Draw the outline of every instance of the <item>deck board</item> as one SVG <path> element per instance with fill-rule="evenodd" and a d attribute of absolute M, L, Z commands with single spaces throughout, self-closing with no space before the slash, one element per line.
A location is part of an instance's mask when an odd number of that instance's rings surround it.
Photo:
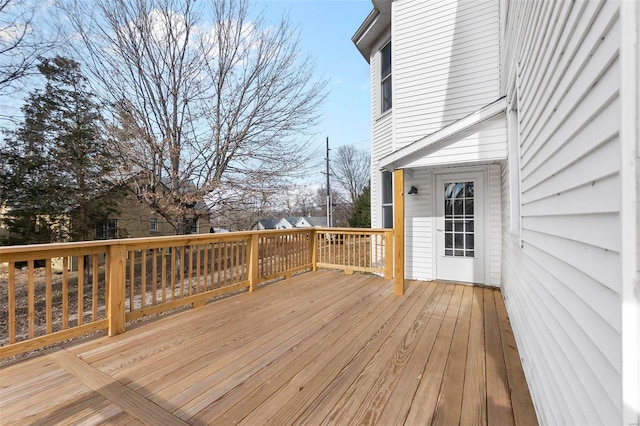
<path fill-rule="evenodd" d="M 301 387 L 300 398 L 296 395 L 295 399 L 290 398 L 283 407 L 278 410 L 277 415 L 269 417 L 269 424 L 281 424 L 288 417 L 298 417 L 326 388 L 331 382 L 339 376 L 343 376 L 351 386 L 343 395 L 340 401 L 350 403 L 347 408 L 357 407 L 367 395 L 372 380 L 370 371 L 374 368 L 371 364 L 381 359 L 387 359 L 388 354 L 392 351 L 388 342 L 390 338 L 400 336 L 400 332 L 396 326 L 407 320 L 407 316 L 414 318 L 420 309 L 418 305 L 426 303 L 433 290 L 429 287 L 417 289 L 414 302 L 406 313 L 400 310 L 395 311 L 400 314 L 395 316 L 391 322 L 381 323 L 377 322 L 372 325 L 377 326 L 372 338 L 370 332 L 363 333 L 343 348 L 338 347 L 334 352 L 336 356 L 322 368 L 318 374 L 314 369 L 306 372 L 306 376 L 293 386 L 288 386 L 289 392 L 286 396 L 295 395 L 297 385 Z M 267 404 L 262 404 L 273 411 L 270 399 Z M 342 418 L 338 417 L 334 419 L 340 424 Z M 342 407 L 336 403 L 336 410 Z M 251 416 L 261 412 L 257 410 Z M 351 414 L 350 410 L 345 413 Z"/>
<path fill-rule="evenodd" d="M 388 289 L 381 287 L 384 297 L 374 300 L 378 303 L 371 302 L 367 304 L 370 308 L 364 315 L 351 316 L 349 321 L 340 322 L 336 321 L 332 324 L 337 327 L 320 340 L 307 343 L 279 359 L 268 370 L 264 369 L 246 382 L 244 388 L 236 388 L 221 400 L 217 401 L 203 413 L 205 419 L 210 422 L 217 421 L 224 424 L 234 418 L 241 419 L 255 407 L 264 401 L 276 390 L 289 381 L 292 377 L 309 364 L 309 359 L 316 359 L 322 355 L 327 356 L 327 348 L 340 348 L 345 341 L 358 339 L 366 335 L 366 329 L 375 327 L 379 312 L 383 312 L 387 309 L 394 310 L 402 302 L 396 299 L 388 297 Z"/>
<path fill-rule="evenodd" d="M 291 373 L 295 367 L 291 363 L 301 357 L 318 358 L 326 346 L 339 344 L 340 339 L 347 338 L 348 328 L 340 327 L 345 323 L 350 324 L 354 319 L 354 315 L 360 307 L 351 305 L 331 321 L 325 318 L 305 339 L 302 335 L 293 336 L 297 341 L 288 341 L 281 344 L 278 348 L 240 370 L 219 385 L 212 388 L 183 408 L 190 414 L 199 416 L 206 414 L 202 410 L 212 413 L 212 409 L 207 409 L 212 401 L 216 407 L 215 411 L 220 412 L 224 410 L 223 405 L 216 402 L 225 402 L 224 406 L 231 407 L 231 401 L 238 401 L 238 396 L 243 396 L 245 392 L 233 392 L 240 387 L 245 390 L 252 386 L 256 388 L 266 379 L 271 379 L 272 371 L 279 371 L 285 367 Z M 383 288 L 378 288 L 361 302 L 376 305 L 383 301 L 389 301 L 389 298 L 383 298 L 384 292 Z M 268 370 L 263 367 L 269 365 Z M 225 399 L 218 399 L 224 395 Z"/>
<path fill-rule="evenodd" d="M 301 275 L 242 294 L 136 326 L 122 335 L 70 344 L 40 356 L 4 366 L 0 370 L 0 424 L 34 423 L 133 424 L 185 423 L 195 425 L 222 424 L 446 424 L 450 423 L 505 424 L 537 424 L 502 298 L 498 290 L 435 282 L 408 282 L 405 296 L 394 296 L 392 282 L 373 275 L 357 274 L 349 276 L 334 271 L 320 271 Z"/>
<path fill-rule="evenodd" d="M 484 293 L 485 319 L 486 369 L 487 383 L 487 414 L 488 424 L 514 424 L 512 408 L 508 389 L 505 360 L 504 355 L 498 322 L 497 314 L 493 292 L 485 288 Z"/>
<path fill-rule="evenodd" d="M 399 378 L 399 374 L 402 370 L 415 346 L 431 311 L 429 308 L 440 295 L 439 291 L 434 293 L 435 286 L 429 286 L 420 296 L 387 338 L 382 346 L 375 348 L 378 353 L 388 354 L 388 356 L 377 356 L 373 354 L 363 353 L 363 357 L 371 360 L 365 367 L 360 374 L 351 384 L 348 391 L 344 394 L 342 404 L 337 404 L 335 409 L 331 416 L 331 420 L 341 424 L 372 423 L 379 417 L 379 410 L 383 408 Z"/>
<path fill-rule="evenodd" d="M 442 301 L 446 309 L 438 334 L 438 338 L 429 354 L 425 354 L 426 362 L 420 382 L 412 400 L 406 419 L 406 424 L 432 424 L 439 397 L 443 378 L 449 354 L 456 322 L 464 288 L 460 287 L 448 286 L 446 289 L 448 297 Z"/>
<path fill-rule="evenodd" d="M 484 306 L 483 289 L 478 287 L 473 289 L 473 297 L 471 309 L 469 340 L 468 344 L 462 405 L 461 424 L 487 425 L 486 402 L 486 365 L 484 333 Z"/>
<path fill-rule="evenodd" d="M 437 424 L 460 424 L 465 373 L 466 369 L 467 351 L 469 339 L 469 332 L 472 300 L 473 296 L 473 289 L 470 287 L 464 287 L 462 297 L 457 317 L 446 366 L 442 380 L 439 397 L 434 415 L 434 422 Z"/>

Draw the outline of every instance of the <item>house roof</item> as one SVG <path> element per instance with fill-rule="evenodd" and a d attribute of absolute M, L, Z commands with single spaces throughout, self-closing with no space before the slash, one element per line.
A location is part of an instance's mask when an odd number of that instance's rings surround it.
<path fill-rule="evenodd" d="M 299 221 L 300 217 L 286 217 L 282 219 L 285 220 L 291 224 L 293 227 Z"/>
<path fill-rule="evenodd" d="M 380 159 L 379 162 L 380 169 L 392 170 L 399 168 L 398 163 L 419 152 L 451 139 L 458 134 L 470 129 L 475 126 L 498 115 L 506 110 L 506 98 L 502 97 L 471 114 L 400 149 Z"/>
<path fill-rule="evenodd" d="M 279 221 L 280 220 L 272 219 L 262 219 L 258 221 L 257 222 L 257 223 L 261 223 L 264 228 L 267 229 L 275 229 L 276 225 Z"/>
<path fill-rule="evenodd" d="M 310 225 L 314 227 L 323 227 L 327 226 L 327 220 L 326 216 L 312 216 L 310 217 L 303 217 L 299 218 L 298 222 L 305 220 Z M 332 221 L 333 223 L 333 218 Z"/>
<path fill-rule="evenodd" d="M 178 192 L 183 195 L 186 195 L 193 191 L 195 191 L 197 188 L 195 184 L 192 181 L 188 180 L 185 187 L 178 188 Z M 198 211 L 203 212 L 207 212 L 209 209 L 206 203 L 201 199 L 197 200 L 193 208 Z M 162 176 L 159 183 L 171 191 L 171 179 L 166 176 Z"/>
<path fill-rule="evenodd" d="M 353 36 L 352 40 L 364 58 L 369 62 L 370 57 L 373 44 L 378 40 L 391 23 L 391 0 L 372 0 L 374 7 L 370 13 Z"/>

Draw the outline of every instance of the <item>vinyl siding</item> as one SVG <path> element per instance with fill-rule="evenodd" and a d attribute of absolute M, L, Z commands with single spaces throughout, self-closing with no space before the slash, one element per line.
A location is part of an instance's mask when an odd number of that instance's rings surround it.
<path fill-rule="evenodd" d="M 499 3 L 495 1 L 449 1 L 428 2 L 421 0 L 397 0 L 392 3 L 393 83 L 394 149 L 399 149 L 462 118 L 499 98 L 498 76 L 499 56 Z"/>
<path fill-rule="evenodd" d="M 405 276 L 409 279 L 429 280 L 434 278 L 433 273 L 433 255 L 432 251 L 435 246 L 435 242 L 433 238 L 433 208 L 434 192 L 432 181 L 433 171 L 425 170 L 415 170 L 409 175 L 405 177 L 405 194 L 413 184 L 418 188 L 418 194 L 405 196 Z"/>
<path fill-rule="evenodd" d="M 501 193 L 501 169 L 500 165 L 490 165 L 487 174 L 488 198 L 487 202 L 488 208 L 488 224 L 487 228 L 488 232 L 485 237 L 487 239 L 489 248 L 488 255 L 488 262 L 489 270 L 487 275 L 488 279 L 487 285 L 497 286 L 501 286 L 501 274 L 502 240 Z"/>
<path fill-rule="evenodd" d="M 509 2 L 502 48 L 501 86 L 510 102 L 517 96 L 520 131 L 521 235 L 511 234 L 509 170 L 502 170 L 503 254 L 503 290 L 529 385 L 540 422 L 544 424 L 617 424 L 621 423 L 620 250 L 621 233 L 620 214 L 620 80 L 619 47 L 621 38 L 618 2 L 543 2 Z"/>

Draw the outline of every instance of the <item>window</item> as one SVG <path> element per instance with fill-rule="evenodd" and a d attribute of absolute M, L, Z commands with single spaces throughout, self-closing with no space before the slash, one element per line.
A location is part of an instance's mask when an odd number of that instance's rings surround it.
<path fill-rule="evenodd" d="M 157 218 L 150 218 L 150 232 L 157 232 Z"/>
<path fill-rule="evenodd" d="M 108 219 L 103 222 L 97 223 L 95 229 L 95 239 L 113 239 L 117 238 L 117 219 Z"/>
<path fill-rule="evenodd" d="M 381 53 L 381 112 L 383 113 L 392 108 L 392 100 L 391 71 L 392 67 L 391 60 L 391 41 L 382 48 Z"/>
<path fill-rule="evenodd" d="M 197 234 L 198 232 L 198 219 L 196 218 L 190 218 L 185 220 L 185 230 L 187 234 Z"/>
<path fill-rule="evenodd" d="M 382 228 L 393 228 L 393 176 L 391 172 L 384 171 L 386 172 L 382 172 Z"/>

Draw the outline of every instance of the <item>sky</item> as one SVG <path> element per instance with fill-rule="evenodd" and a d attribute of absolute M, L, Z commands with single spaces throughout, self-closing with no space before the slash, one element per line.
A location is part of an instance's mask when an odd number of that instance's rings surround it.
<path fill-rule="evenodd" d="M 255 14 L 262 12 L 267 23 L 277 24 L 284 14 L 288 14 L 291 24 L 298 27 L 300 32 L 301 48 L 305 54 L 310 54 L 316 61 L 316 78 L 325 78 L 328 82 L 328 96 L 320 112 L 321 119 L 316 128 L 309 130 L 313 135 L 311 150 L 318 149 L 321 154 L 308 171 L 306 181 L 316 184 L 323 183 L 324 153 L 327 136 L 332 150 L 342 145 L 351 145 L 360 150 L 368 151 L 370 147 L 370 106 L 369 67 L 367 62 L 360 54 L 350 39 L 373 8 L 371 0 L 249 0 Z M 21 96 L 12 96 L 9 99 L 0 99 L 0 119 L 15 115 L 22 104 Z"/>
<path fill-rule="evenodd" d="M 315 58 L 317 75 L 328 79 L 329 94 L 321 112 L 322 120 L 317 127 L 317 143 L 324 149 L 328 136 L 330 148 L 334 149 L 341 145 L 352 145 L 358 149 L 368 151 L 370 147 L 370 97 L 369 66 L 367 62 L 360 54 L 350 39 L 373 8 L 371 0 L 251 0 L 256 11 L 263 11 L 265 19 L 276 22 L 287 12 L 291 22 L 300 28 L 302 48 Z M 316 173 L 321 176 L 322 169 Z"/>

